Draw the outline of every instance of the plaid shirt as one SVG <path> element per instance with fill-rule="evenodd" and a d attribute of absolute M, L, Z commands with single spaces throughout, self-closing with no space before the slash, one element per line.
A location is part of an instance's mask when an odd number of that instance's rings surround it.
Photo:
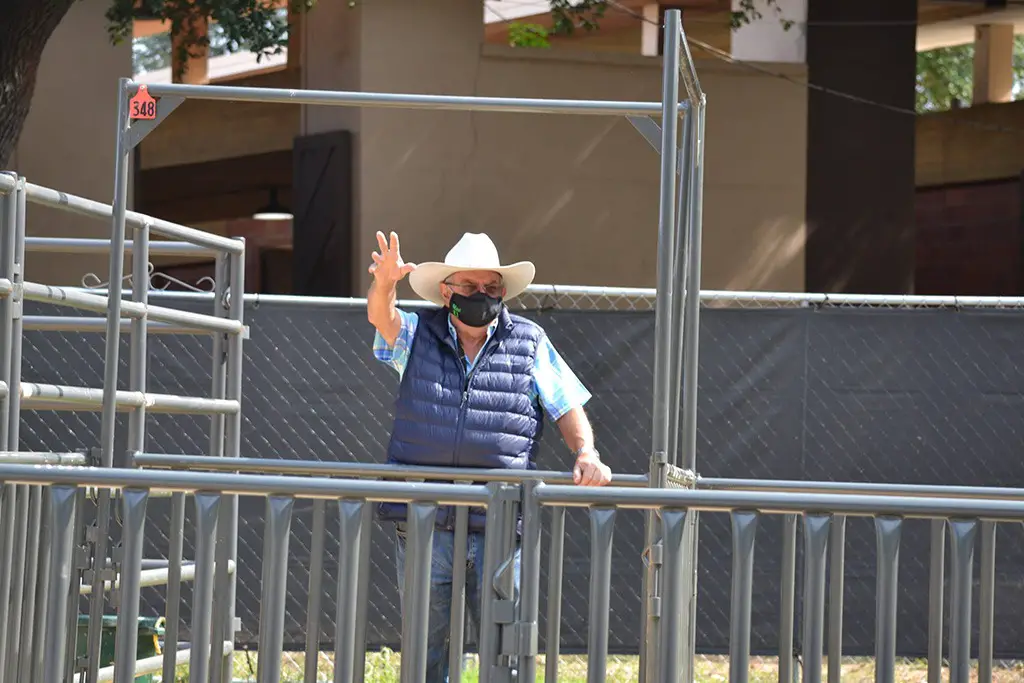
<path fill-rule="evenodd" d="M 530 396 L 531 400 L 538 399 L 550 418 L 556 421 L 574 408 L 583 406 L 592 396 L 563 360 L 545 335 L 535 357 L 533 389 Z M 374 336 L 373 352 L 376 359 L 394 369 L 401 378 L 407 365 L 419 320 L 418 314 L 398 310 L 401 327 L 394 346 L 390 348 L 378 331 Z M 478 359 L 490 342 L 496 325 L 496 321 L 488 327 L 486 342 L 477 357 Z M 457 333 L 449 317 L 448 326 L 453 339 L 457 339 Z M 464 357 L 467 373 L 473 368 L 474 362 Z"/>

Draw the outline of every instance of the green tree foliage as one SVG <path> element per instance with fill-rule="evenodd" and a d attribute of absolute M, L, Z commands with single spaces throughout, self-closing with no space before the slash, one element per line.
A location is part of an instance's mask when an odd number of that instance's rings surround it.
<path fill-rule="evenodd" d="M 569 36 L 578 30 L 589 31 L 597 29 L 601 20 L 609 10 L 630 11 L 622 8 L 613 0 L 549 0 L 552 18 L 552 25 L 550 29 L 537 24 L 525 24 L 517 22 L 509 22 L 509 44 L 515 47 L 550 47 L 550 38 L 554 36 Z M 757 5 L 757 0 L 740 0 L 739 9 L 731 13 L 731 28 L 736 29 L 752 21 L 764 18 Z M 782 15 L 776 0 L 763 0 L 763 6 L 774 14 L 787 31 L 794 23 Z"/>
<path fill-rule="evenodd" d="M 965 107 L 970 106 L 972 101 L 974 44 L 967 44 L 918 52 L 917 57 L 916 108 L 919 113 L 948 110 L 956 103 Z M 1024 82 L 1024 36 L 1015 36 L 1013 59 L 1014 81 L 1014 90 L 1019 89 Z"/>

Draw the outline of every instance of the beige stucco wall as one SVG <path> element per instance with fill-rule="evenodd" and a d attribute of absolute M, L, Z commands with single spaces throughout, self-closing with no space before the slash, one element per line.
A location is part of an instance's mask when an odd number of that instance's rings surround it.
<path fill-rule="evenodd" d="M 1024 126 L 1024 100 L 1015 102 L 986 104 L 958 110 L 931 113 L 917 117 L 916 128 L 916 182 L 919 187 L 999 179 L 1019 176 L 1024 166 L 1021 160 L 1024 153 L 1024 138 L 1019 132 Z"/>
<path fill-rule="evenodd" d="M 82 0 L 71 4 L 70 10 L 47 44 L 39 70 L 37 86 L 31 109 L 14 156 L 12 167 L 31 182 L 108 203 L 112 201 L 115 147 L 115 122 L 118 78 L 132 75 L 131 44 L 112 46 L 107 35 L 104 14 L 109 5 L 109 0 Z M 106 280 L 109 264 L 107 257 L 31 254 L 27 257 L 26 274 L 29 280 L 51 284 L 80 284 L 84 273 L 95 272 Z M 30 235 L 76 237 L 110 237 L 110 222 L 93 220 L 29 204 L 27 230 Z"/>
<path fill-rule="evenodd" d="M 376 230 L 400 232 L 408 260 L 439 259 L 463 231 L 486 231 L 494 237 L 505 259 L 529 258 L 538 264 L 538 282 L 616 286 L 654 286 L 655 280 L 659 157 L 625 119 L 613 117 L 414 111 L 390 109 L 346 110 L 188 101 L 142 143 L 142 166 L 149 168 L 290 147 L 293 137 L 302 133 L 347 127 L 357 132 L 354 258 L 363 288 Z M 477 0 L 430 0 L 429 7 L 379 0 L 354 10 L 319 6 L 304 35 L 302 79 L 308 86 L 376 91 L 655 101 L 660 99 L 660 59 L 625 54 L 519 49 L 483 44 Z M 708 59 L 696 63 L 708 100 L 704 217 L 703 288 L 803 290 L 806 89 L 755 72 Z M 89 0 L 74 7 L 75 31 L 52 43 L 39 97 L 19 158 L 22 170 L 35 180 L 108 202 L 112 196 L 114 84 L 130 67 L 130 52 L 107 45 L 99 0 Z M 78 256 L 74 262 L 55 262 L 47 280 L 78 282 L 85 270 L 107 271 L 103 258 L 87 264 Z M 47 224 L 60 234 L 107 236 L 106 224 L 76 218 Z M 56 97 L 67 92 L 81 93 L 79 118 L 57 120 Z M 91 54 L 103 65 L 86 73 L 67 65 Z M 800 79 L 805 75 L 803 66 L 766 65 Z M 391 22 L 397 7 L 409 21 Z"/>
<path fill-rule="evenodd" d="M 434 113 L 387 110 L 364 114 L 362 121 L 362 183 L 358 255 L 364 286 L 375 229 L 398 231 L 407 260 L 439 259 L 463 231 L 485 231 L 493 236 L 506 260 L 531 259 L 537 264 L 539 282 L 617 286 L 654 286 L 657 251 L 659 157 L 624 118 L 612 117 L 474 113 Z M 719 62 L 700 61 L 697 66 L 708 100 L 704 219 L 703 288 L 803 290 L 806 90 Z M 490 96 L 660 100 L 660 60 L 636 56 L 517 50 L 486 45 L 472 76 L 473 93 Z M 420 72 L 407 76 L 392 71 L 389 81 L 406 80 L 398 85 L 429 92 Z M 787 68 L 798 77 L 803 68 Z"/>

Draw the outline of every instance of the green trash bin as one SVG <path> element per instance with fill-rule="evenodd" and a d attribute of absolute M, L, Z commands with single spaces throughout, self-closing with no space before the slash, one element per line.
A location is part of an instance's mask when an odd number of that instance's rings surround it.
<path fill-rule="evenodd" d="M 164 635 L 163 618 L 142 617 L 138 618 L 138 636 L 136 652 L 137 660 L 155 656 L 160 654 L 159 639 Z M 102 619 L 100 658 L 100 669 L 112 665 L 115 657 L 115 638 L 117 622 L 117 615 L 105 615 Z M 86 655 L 89 620 L 89 615 L 78 615 L 77 657 L 82 657 Z M 150 673 L 136 678 L 137 683 L 152 683 L 153 677 Z"/>

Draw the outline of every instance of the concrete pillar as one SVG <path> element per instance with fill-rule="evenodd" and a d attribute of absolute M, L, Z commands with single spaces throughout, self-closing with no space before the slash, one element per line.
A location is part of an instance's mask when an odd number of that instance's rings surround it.
<path fill-rule="evenodd" d="M 466 222 L 463 201 L 458 192 L 436 198 L 430 215 L 424 216 L 421 207 L 427 203 L 420 194 L 440 195 L 446 167 L 461 168 L 473 153 L 475 120 L 469 112 L 322 107 L 303 107 L 301 129 L 303 136 L 343 131 L 353 133 L 352 197 L 350 255 L 353 261 L 354 291 L 363 293 L 370 280 L 366 268 L 376 244 L 375 230 L 398 230 L 402 236 L 403 251 L 411 261 L 444 256 L 417 251 L 417 243 L 426 239 L 434 229 L 444 229 L 446 235 L 480 227 Z M 353 3 L 320 3 L 304 18 L 301 39 L 304 88 L 430 94 L 475 94 L 483 35 L 483 4 L 478 0 L 372 0 Z M 303 239 L 316 239 L 315 233 L 305 234 L 297 216 L 294 240 L 296 253 L 301 253 Z M 294 189 L 302 197 L 303 188 Z"/>
<path fill-rule="evenodd" d="M 745 61 L 804 64 L 806 57 L 806 24 L 808 9 L 807 0 L 778 0 L 770 6 L 765 0 L 754 0 L 754 7 L 760 16 L 731 33 L 731 53 L 734 58 Z M 732 0 L 732 12 L 742 11 L 742 0 Z"/>
<path fill-rule="evenodd" d="M 116 46 L 111 45 L 104 15 L 110 4 L 108 0 L 83 0 L 71 4 L 68 12 L 47 43 L 43 52 L 31 108 L 12 159 L 12 167 L 32 182 L 106 203 L 112 202 L 113 187 L 118 78 L 132 76 L 132 49 L 130 40 Z M 36 253 L 27 255 L 26 279 L 47 284 L 81 286 L 85 273 L 94 273 L 106 281 L 110 260 L 105 256 L 44 254 Z M 110 238 L 111 222 L 96 220 L 29 203 L 27 232 L 34 236 Z M 132 207 L 131 179 L 129 179 L 128 207 Z"/>
<path fill-rule="evenodd" d="M 973 67 L 973 104 L 1012 102 L 1013 73 L 1014 25 L 1009 24 L 976 25 L 975 32 L 975 49 Z"/>
<path fill-rule="evenodd" d="M 914 277 L 915 133 L 916 30 L 917 0 L 810 0 L 808 13 L 807 60 L 809 82 L 821 88 L 808 91 L 806 287 L 808 291 L 893 294 L 912 293 Z M 854 96 L 869 102 L 838 96 L 829 90 Z"/>
<path fill-rule="evenodd" d="M 688 6 L 693 7 L 690 3 L 655 2 L 643 5 L 641 9 L 643 20 L 641 28 L 641 55 L 646 56 L 660 56 L 662 52 L 664 16 L 665 11 L 677 9 L 682 12 L 684 28 Z"/>

